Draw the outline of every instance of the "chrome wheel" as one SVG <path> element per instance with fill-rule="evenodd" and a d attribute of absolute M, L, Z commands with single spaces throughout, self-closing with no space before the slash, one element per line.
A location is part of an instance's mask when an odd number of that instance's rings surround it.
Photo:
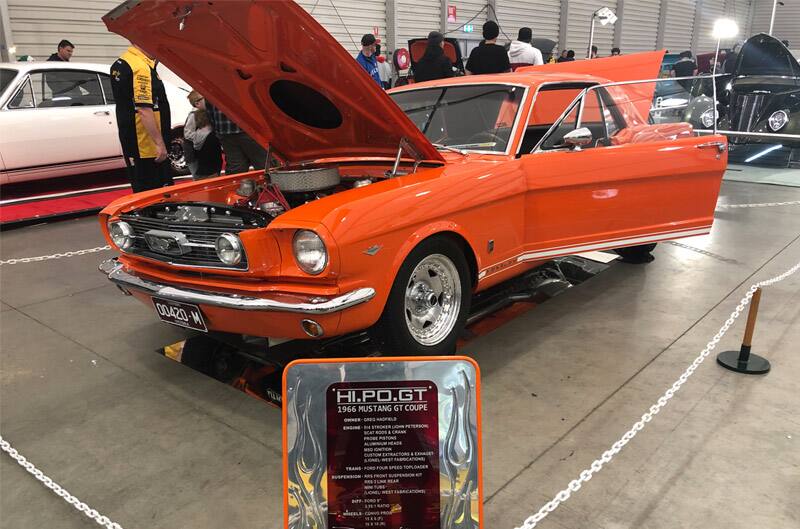
<path fill-rule="evenodd" d="M 451 259 L 441 254 L 433 254 L 424 258 L 413 270 L 405 291 L 405 317 L 408 330 L 415 341 L 424 346 L 432 346 L 438 344 L 447 338 L 453 330 L 458 320 L 462 297 L 461 282 L 457 268 Z"/>

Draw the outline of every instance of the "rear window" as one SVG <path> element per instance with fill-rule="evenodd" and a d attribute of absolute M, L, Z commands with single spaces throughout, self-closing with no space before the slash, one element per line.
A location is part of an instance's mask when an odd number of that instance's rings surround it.
<path fill-rule="evenodd" d="M 0 69 L 0 93 L 2 93 L 16 76 L 18 71 L 11 69 L 4 69 Z"/>

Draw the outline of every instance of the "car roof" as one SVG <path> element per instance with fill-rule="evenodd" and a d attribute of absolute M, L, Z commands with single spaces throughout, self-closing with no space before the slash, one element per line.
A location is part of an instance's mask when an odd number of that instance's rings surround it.
<path fill-rule="evenodd" d="M 527 72 L 462 76 L 411 84 L 390 90 L 391 93 L 417 89 L 445 86 L 485 84 L 496 84 L 519 85 L 535 88 L 547 83 L 609 83 L 607 79 L 586 74 L 568 73 L 548 73 L 532 71 Z"/>
<path fill-rule="evenodd" d="M 103 73 L 108 73 L 110 68 L 109 64 L 73 62 L 53 61 L 36 61 L 28 62 L 23 61 L 19 62 L 0 62 L 0 68 L 14 69 L 24 73 L 32 70 L 53 69 L 64 69 L 87 70 L 95 71 Z"/>

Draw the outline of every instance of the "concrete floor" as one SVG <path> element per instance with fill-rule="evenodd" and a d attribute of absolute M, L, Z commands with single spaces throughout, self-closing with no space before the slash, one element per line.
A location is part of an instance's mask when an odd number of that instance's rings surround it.
<path fill-rule="evenodd" d="M 150 310 L 121 295 L 95 269 L 105 252 L 55 261 L 8 266 L 0 268 L 0 379 L 0 430 L 20 451 L 68 490 L 127 528 L 277 528 L 282 526 L 280 411 L 154 353 L 156 348 L 181 339 L 181 332 L 156 321 Z M 800 260 L 800 207 L 719 210 L 712 235 L 658 246 L 655 261 L 643 266 L 620 264 L 472 343 L 465 352 L 479 360 L 483 376 L 485 529 L 514 528 L 618 439 L 686 367 L 722 324 L 750 284 L 780 273 Z M 800 526 L 800 417 L 797 381 L 800 377 L 800 274 L 764 291 L 753 350 L 770 358 L 774 370 L 764 377 L 744 377 L 719 368 L 711 357 L 646 429 L 602 472 L 540 525 L 544 528 L 787 528 Z M 12 529 L 40 527 L 87 528 L 96 526 L 35 481 L 5 455 L 0 455 L 0 528 Z M 2 258 L 32 256 L 103 245 L 95 219 L 82 219 L 2 233 Z M 724 182 L 721 203 L 754 203 L 800 200 L 799 188 Z M 724 339 L 721 349 L 738 348 L 744 328 L 742 319 Z"/>

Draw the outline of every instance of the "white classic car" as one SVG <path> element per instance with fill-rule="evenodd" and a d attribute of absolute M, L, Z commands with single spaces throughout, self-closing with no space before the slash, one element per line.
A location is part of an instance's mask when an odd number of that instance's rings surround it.
<path fill-rule="evenodd" d="M 19 62 L 15 63 L 0 63 L 0 164 L 0 184 L 42 179 L 115 169 L 124 167 L 109 76 L 110 65 L 66 62 Z M 183 124 L 191 108 L 187 100 L 188 90 L 164 80 L 171 111 L 172 141 L 168 147 L 172 169 L 177 174 L 184 174 L 186 170 L 181 140 Z M 65 95 L 54 94 L 52 87 L 65 86 L 70 90 L 60 92 Z"/>

